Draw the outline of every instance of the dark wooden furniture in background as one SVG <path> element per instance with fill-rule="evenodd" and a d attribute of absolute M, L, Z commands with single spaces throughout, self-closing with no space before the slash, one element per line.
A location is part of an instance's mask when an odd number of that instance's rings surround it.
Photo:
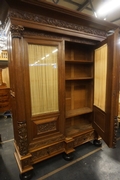
<path fill-rule="evenodd" d="M 8 58 L 7 53 L 5 50 L 4 52 L 0 54 L 0 113 L 2 116 L 6 116 L 3 114 L 11 110 L 10 99 L 10 88 L 7 86 L 9 85 L 4 82 L 3 81 L 3 73 L 2 73 L 4 68 L 8 67 Z M 7 83 L 9 81 L 9 77 L 6 75 L 7 79 Z M 2 142 L 2 138 L 0 133 L 0 142 Z"/>
<path fill-rule="evenodd" d="M 56 155 L 60 153 L 64 153 L 64 158 L 69 160 L 76 147 L 93 139 L 95 144 L 100 145 L 99 137 L 100 135 L 109 147 L 114 147 L 116 143 L 116 133 L 118 109 L 118 61 L 119 57 L 118 52 L 118 42 L 119 30 L 116 25 L 87 16 L 77 12 L 73 11 L 42 1 L 30 0 L 32 1 L 20 0 L 15 1 L 7 0 L 3 4 L 7 11 L 9 6 L 7 23 L 5 20 L 8 31 L 8 44 L 9 60 L 10 80 L 14 133 L 15 155 L 21 174 L 31 171 L 34 164 Z M 41 102 L 44 104 L 44 96 L 39 96 L 39 93 L 44 93 L 43 86 L 45 88 L 49 87 L 45 100 L 49 99 L 46 105 L 41 106 Z M 35 56 L 34 49 L 32 55 L 31 48 L 36 49 L 36 47 L 45 51 L 45 54 L 39 53 Z M 30 74 L 38 72 L 37 78 Z M 50 88 L 54 87 L 49 85 L 54 82 L 55 90 Z M 47 74 L 43 77 L 45 66 Z M 52 52 L 57 52 L 56 56 L 52 56 Z M 51 102 L 51 109 L 47 107 Z M 114 30 L 112 34 L 109 33 L 110 30 Z M 51 53 L 47 54 L 49 49 L 51 49 Z M 51 69 L 55 74 L 50 73 Z M 54 76 L 54 81 L 50 78 Z M 47 80 L 43 79 L 47 76 Z M 43 73 L 42 76 L 38 73 Z"/>
<path fill-rule="evenodd" d="M 0 112 L 4 114 L 6 111 L 10 111 L 11 110 L 10 103 L 10 88 L 9 88 L 5 86 L 1 87 L 0 88 Z"/>

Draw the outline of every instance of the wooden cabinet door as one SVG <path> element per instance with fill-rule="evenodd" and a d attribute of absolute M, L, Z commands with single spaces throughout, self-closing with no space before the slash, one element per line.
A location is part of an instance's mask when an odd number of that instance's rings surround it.
<path fill-rule="evenodd" d="M 64 110 L 63 106 L 64 102 L 64 85 L 63 81 L 64 71 L 63 73 L 64 68 L 62 59 L 62 41 L 52 39 L 30 38 L 25 38 L 24 42 L 25 46 L 26 52 L 28 52 L 28 56 L 26 55 L 25 59 L 27 59 L 25 62 L 26 71 L 25 80 L 25 98 L 26 105 L 27 123 L 29 127 L 28 133 L 30 141 L 37 140 L 41 138 L 44 139 L 45 137 L 49 139 L 52 136 L 55 140 L 55 136 L 58 140 L 61 135 L 63 139 L 64 129 Z"/>
<path fill-rule="evenodd" d="M 116 143 L 116 132 L 117 126 L 118 106 L 118 94 L 119 90 L 118 85 L 119 81 L 118 74 L 118 70 L 119 64 L 118 66 L 119 54 L 119 46 L 118 39 L 119 31 L 117 30 L 116 29 L 115 33 L 110 36 L 95 49 L 94 70 L 94 94 L 93 119 L 93 127 L 96 131 L 99 134 L 109 147 L 113 147 Z"/>

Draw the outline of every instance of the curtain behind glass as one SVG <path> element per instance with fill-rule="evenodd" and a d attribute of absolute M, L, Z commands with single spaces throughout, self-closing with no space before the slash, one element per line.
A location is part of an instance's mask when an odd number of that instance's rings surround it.
<path fill-rule="evenodd" d="M 107 44 L 106 44 L 101 47 L 95 50 L 95 65 L 94 80 L 95 78 L 94 85 L 94 105 L 98 107 L 102 110 L 105 111 L 105 107 L 106 103 L 105 105 L 106 97 L 106 89 L 107 73 Z"/>
<path fill-rule="evenodd" d="M 36 45 L 30 44 L 28 45 L 29 63 L 29 67 L 30 83 L 31 97 L 31 101 L 32 115 L 35 115 L 45 113 L 58 111 L 58 70 L 57 57 L 58 51 L 57 47 L 53 46 Z"/>

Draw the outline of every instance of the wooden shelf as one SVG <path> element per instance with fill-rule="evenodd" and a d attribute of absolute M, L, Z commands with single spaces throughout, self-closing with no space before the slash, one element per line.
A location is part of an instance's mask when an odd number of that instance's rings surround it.
<path fill-rule="evenodd" d="M 87 132 L 88 130 L 88 132 L 92 130 L 93 128 L 91 124 L 84 124 L 86 125 L 78 126 L 72 126 L 66 129 L 66 136 L 69 137 L 73 136 L 77 134 L 78 135 L 79 133 L 79 135 Z"/>
<path fill-rule="evenodd" d="M 87 107 L 83 107 L 85 108 L 76 109 L 67 111 L 66 114 L 66 118 L 68 118 L 80 115 L 90 113 L 92 112 L 92 109 Z"/>
<path fill-rule="evenodd" d="M 76 77 L 72 78 L 67 78 L 64 80 L 89 80 L 94 78 L 92 77 Z"/>
<path fill-rule="evenodd" d="M 82 60 L 65 60 L 66 63 L 72 63 L 85 64 L 92 64 L 93 62 L 94 61 Z"/>

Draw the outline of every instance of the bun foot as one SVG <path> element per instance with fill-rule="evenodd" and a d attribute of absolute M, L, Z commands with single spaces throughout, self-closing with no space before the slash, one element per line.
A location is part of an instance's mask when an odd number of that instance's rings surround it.
<path fill-rule="evenodd" d="M 102 146 L 102 142 L 99 140 L 95 139 L 93 142 L 94 145 L 98 147 L 101 147 Z"/>
<path fill-rule="evenodd" d="M 70 161 L 73 160 L 73 153 L 68 154 L 64 153 L 63 152 L 63 157 L 66 161 Z"/>
<path fill-rule="evenodd" d="M 22 174 L 19 175 L 20 179 L 21 180 L 28 180 L 32 179 L 33 175 L 33 171 L 30 171 L 26 172 Z"/>

